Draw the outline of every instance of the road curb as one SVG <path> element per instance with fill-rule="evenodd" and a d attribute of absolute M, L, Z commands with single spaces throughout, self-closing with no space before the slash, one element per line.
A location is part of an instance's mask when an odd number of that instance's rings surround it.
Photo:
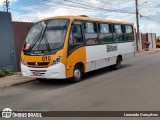
<path fill-rule="evenodd" d="M 27 83 L 31 82 L 36 80 L 36 79 L 24 77 L 20 74 L 14 74 L 16 75 L 9 76 L 3 77 L 5 78 L 0 78 L 0 90 L 13 86 Z"/>
<path fill-rule="evenodd" d="M 153 53 L 160 52 L 160 49 L 153 49 L 155 50 L 145 51 L 136 52 L 135 55 L 137 57 L 144 55 L 155 54 Z"/>
<path fill-rule="evenodd" d="M 32 81 L 36 81 L 36 79 L 34 80 L 28 81 L 17 83 L 10 85 L 2 87 L 0 87 L 0 90 L 5 89 L 9 87 L 19 85 L 32 82 Z"/>

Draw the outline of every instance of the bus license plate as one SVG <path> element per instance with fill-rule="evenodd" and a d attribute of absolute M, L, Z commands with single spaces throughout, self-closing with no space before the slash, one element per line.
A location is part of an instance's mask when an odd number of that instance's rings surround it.
<path fill-rule="evenodd" d="M 41 76 L 41 73 L 39 72 L 32 72 L 33 76 Z"/>

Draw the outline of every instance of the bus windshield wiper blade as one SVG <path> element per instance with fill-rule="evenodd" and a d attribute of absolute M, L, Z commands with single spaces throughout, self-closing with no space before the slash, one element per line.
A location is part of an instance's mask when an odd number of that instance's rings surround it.
<path fill-rule="evenodd" d="M 43 29 L 42 29 L 40 33 L 36 36 L 31 45 L 27 51 L 29 51 L 33 48 L 40 38 L 41 38 Z"/>
<path fill-rule="evenodd" d="M 39 46 L 37 46 L 39 50 L 39 47 L 43 39 L 45 40 L 46 36 L 47 24 L 44 29 L 43 33 L 40 38 L 42 39 L 40 40 L 38 45 Z M 50 48 L 46 43 L 46 40 L 45 42 L 46 46 L 49 52 Z"/>

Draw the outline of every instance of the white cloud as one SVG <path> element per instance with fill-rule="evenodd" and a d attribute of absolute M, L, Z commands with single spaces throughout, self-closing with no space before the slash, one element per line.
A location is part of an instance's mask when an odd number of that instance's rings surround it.
<path fill-rule="evenodd" d="M 145 31 L 147 33 L 157 33 L 157 35 L 160 35 L 159 31 L 160 27 L 157 23 L 152 22 L 144 20 L 140 20 L 142 21 L 140 22 L 144 24 L 140 24 L 140 32 L 144 32 Z"/>
<path fill-rule="evenodd" d="M 97 7 L 101 6 L 101 2 L 97 0 L 93 0 L 89 1 L 92 2 L 90 3 Z"/>
<path fill-rule="evenodd" d="M 28 11 L 28 13 L 22 14 L 14 12 L 13 13 L 13 20 L 24 21 L 36 21 L 36 20 L 52 16 L 69 15 L 87 15 L 91 17 L 98 17 L 107 19 L 111 19 L 130 22 L 135 23 L 135 14 L 126 14 L 118 12 L 111 12 L 104 9 L 116 9 L 117 11 L 122 10 L 120 11 L 131 12 L 135 12 L 135 1 L 133 0 L 112 0 L 114 1 L 106 0 L 89 0 L 91 1 L 82 0 L 76 1 L 78 0 L 71 0 L 67 1 L 59 0 L 58 1 L 52 0 L 48 0 L 43 2 L 45 3 L 43 4 L 36 4 L 29 6 L 24 6 L 20 8 L 19 9 L 23 11 Z M 139 6 L 140 14 L 144 15 L 145 16 L 152 15 L 157 16 L 157 14 L 160 14 L 159 8 L 155 6 L 159 4 L 159 0 L 140 0 L 139 2 Z M 160 27 L 153 23 L 148 22 L 142 18 L 141 17 L 140 23 L 141 31 L 143 32 L 147 32 L 152 30 L 152 32 L 157 32 L 160 36 L 160 32 L 156 29 L 160 28 Z M 18 0 L 10 0 L 14 2 Z M 88 4 L 85 6 L 81 4 L 83 4 Z M 95 9 L 97 8 L 102 8 L 100 9 Z M 69 1 L 73 1 L 74 2 L 69 2 Z M 90 6 L 94 6 L 95 7 L 90 7 Z M 85 7 L 86 8 L 81 8 L 81 7 Z M 156 19 L 160 19 L 160 17 Z M 80 4 L 75 4 L 78 3 Z"/>

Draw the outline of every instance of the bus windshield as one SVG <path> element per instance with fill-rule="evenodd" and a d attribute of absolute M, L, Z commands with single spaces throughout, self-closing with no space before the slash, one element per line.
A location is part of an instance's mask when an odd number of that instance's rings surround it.
<path fill-rule="evenodd" d="M 49 51 L 57 49 L 62 47 L 64 43 L 66 32 L 68 27 L 69 21 L 68 19 L 57 19 L 53 20 L 50 20 L 39 22 L 33 25 L 33 26 L 30 30 L 27 37 L 25 42 L 24 49 L 26 51 Z"/>

